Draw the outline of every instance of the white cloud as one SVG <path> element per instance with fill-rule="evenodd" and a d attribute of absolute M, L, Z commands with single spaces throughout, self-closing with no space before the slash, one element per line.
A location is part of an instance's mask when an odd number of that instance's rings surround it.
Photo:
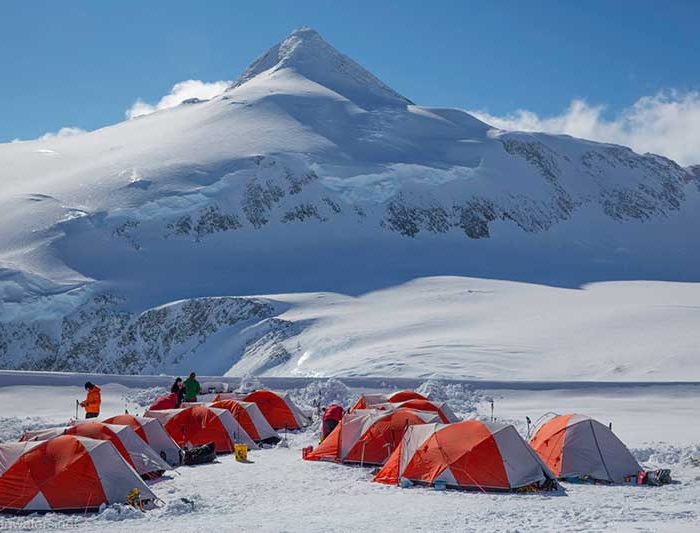
<path fill-rule="evenodd" d="M 39 137 L 39 140 L 49 140 L 57 138 L 74 136 L 86 133 L 86 130 L 76 127 L 62 127 L 56 132 L 48 132 Z"/>
<path fill-rule="evenodd" d="M 498 128 L 508 130 L 537 131 L 560 134 L 567 134 L 578 137 L 628 146 L 640 153 L 651 152 L 668 157 L 683 165 L 700 163 L 700 91 L 681 93 L 675 91 L 666 91 L 653 96 L 642 97 L 631 106 L 622 110 L 615 118 L 604 118 L 605 106 L 589 104 L 582 100 L 574 100 L 561 114 L 549 117 L 542 117 L 530 111 L 522 110 L 503 116 L 495 116 L 483 111 L 471 111 L 476 117 Z"/>
<path fill-rule="evenodd" d="M 126 117 L 130 119 L 149 114 L 162 109 L 172 108 L 182 103 L 183 101 L 195 98 L 204 100 L 212 98 L 222 93 L 230 86 L 232 82 L 223 80 L 208 83 L 200 80 L 185 80 L 174 85 L 169 93 L 164 96 L 155 104 L 150 104 L 139 98 L 134 103 L 125 113 Z"/>
<path fill-rule="evenodd" d="M 81 128 L 75 127 L 62 127 L 56 132 L 49 132 L 45 133 L 35 140 L 52 140 L 58 138 L 68 137 L 83 134 L 87 132 L 87 131 Z M 16 138 L 10 141 L 11 143 L 20 142 L 24 142 L 23 139 Z"/>

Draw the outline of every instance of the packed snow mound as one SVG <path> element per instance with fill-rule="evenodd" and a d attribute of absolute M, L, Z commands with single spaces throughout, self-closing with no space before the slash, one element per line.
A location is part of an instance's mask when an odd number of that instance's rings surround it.
<path fill-rule="evenodd" d="M 315 412 L 322 408 L 334 403 L 346 408 L 351 406 L 357 398 L 357 394 L 351 391 L 341 380 L 335 378 L 331 378 L 323 381 L 313 381 L 303 388 L 297 389 L 290 391 L 290 396 L 295 403 L 308 411 Z"/>
<path fill-rule="evenodd" d="M 44 417 L 36 416 L 31 416 L 19 417 L 13 416 L 11 417 L 0 417 L 0 442 L 6 442 L 17 441 L 25 432 L 38 430 L 49 429 L 56 427 L 65 427 L 65 423 L 58 423 L 50 420 Z"/>
<path fill-rule="evenodd" d="M 395 105 L 404 105 L 412 103 L 385 84 L 350 58 L 342 54 L 330 45 L 313 29 L 305 27 L 294 31 L 283 41 L 273 47 L 246 69 L 237 81 L 232 86 L 232 90 L 264 73 L 268 75 L 287 69 L 335 92 L 360 106 Z"/>
<path fill-rule="evenodd" d="M 675 445 L 664 442 L 653 442 L 648 446 L 641 448 L 636 448 L 631 450 L 633 454 L 639 461 L 656 468 L 666 465 L 687 465 L 696 467 L 700 467 L 700 444 L 684 445 Z"/>
<path fill-rule="evenodd" d="M 476 416 L 482 403 L 486 401 L 483 392 L 476 390 L 468 384 L 447 382 L 436 379 L 429 379 L 419 386 L 416 390 L 425 396 L 431 401 L 440 403 L 444 402 L 448 404 L 455 414 L 464 419 L 472 418 Z"/>

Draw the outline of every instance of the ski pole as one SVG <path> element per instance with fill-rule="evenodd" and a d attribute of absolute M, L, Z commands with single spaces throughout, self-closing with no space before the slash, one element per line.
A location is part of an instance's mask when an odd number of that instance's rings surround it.
<path fill-rule="evenodd" d="M 75 417 L 76 421 L 78 418 L 79 402 L 76 398 L 75 403 Z"/>

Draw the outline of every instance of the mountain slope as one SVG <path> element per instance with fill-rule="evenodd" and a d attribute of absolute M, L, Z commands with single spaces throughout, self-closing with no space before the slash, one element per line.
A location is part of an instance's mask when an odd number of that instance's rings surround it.
<path fill-rule="evenodd" d="M 36 342 L 60 342 L 66 321 L 85 312 L 89 338 L 118 339 L 118 328 L 138 323 L 139 315 L 174 301 L 222 296 L 319 291 L 358 294 L 426 276 L 449 275 L 492 277 L 574 287 L 595 280 L 632 279 L 698 281 L 699 237 L 687 228 L 697 227 L 700 198 L 700 177 L 661 156 L 636 154 L 627 148 L 560 136 L 498 131 L 461 110 L 417 106 L 332 47 L 311 29 L 300 29 L 262 56 L 221 96 L 205 102 L 188 100 L 178 107 L 77 136 L 0 145 L 0 323 L 0 365 L 64 368 L 71 364 L 61 350 L 35 350 Z M 180 355 L 160 353 L 158 365 L 137 357 L 134 366 L 117 362 L 144 345 L 130 339 L 101 357 L 106 367 L 131 372 L 172 368 Z M 267 321 L 277 315 L 266 312 L 256 318 Z"/>

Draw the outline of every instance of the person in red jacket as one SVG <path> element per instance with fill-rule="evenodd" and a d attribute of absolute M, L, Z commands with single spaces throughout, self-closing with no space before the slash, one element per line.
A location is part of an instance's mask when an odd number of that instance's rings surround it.
<path fill-rule="evenodd" d="M 344 414 L 344 410 L 339 404 L 332 404 L 324 410 L 322 418 L 322 439 L 325 439 L 335 428 L 340 422 Z"/>
<path fill-rule="evenodd" d="M 79 404 L 85 409 L 86 415 L 86 419 L 95 418 L 99 416 L 101 403 L 101 389 L 90 382 L 85 382 L 85 388 L 87 395 L 86 400 L 85 400 Z"/>

